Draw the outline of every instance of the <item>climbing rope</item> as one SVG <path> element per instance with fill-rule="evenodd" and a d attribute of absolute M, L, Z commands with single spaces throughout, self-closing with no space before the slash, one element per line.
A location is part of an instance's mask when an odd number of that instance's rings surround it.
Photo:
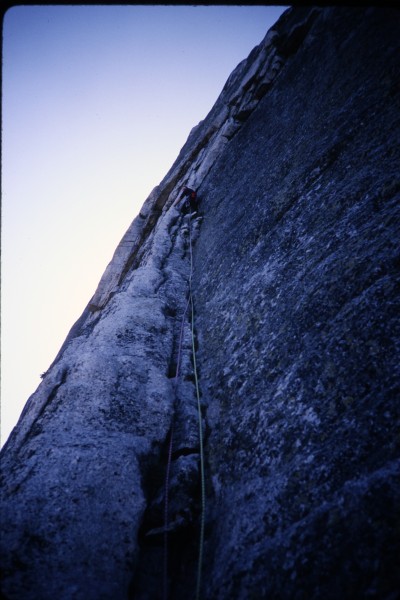
<path fill-rule="evenodd" d="M 174 425 L 172 420 L 168 450 L 167 466 L 165 481 L 164 523 L 164 552 L 163 575 L 163 599 L 167 600 L 168 596 L 168 536 L 169 514 L 169 487 L 172 457 L 174 429 Z M 180 368 L 182 351 L 184 327 L 187 313 L 190 302 L 190 297 L 189 295 L 182 318 L 179 338 L 177 362 L 174 380 L 174 388 L 176 394 L 176 388 L 180 372 Z"/>
<path fill-rule="evenodd" d="M 200 463 L 201 497 L 201 506 L 200 529 L 198 563 L 197 573 L 196 594 L 196 600 L 200 599 L 204 543 L 205 517 L 205 480 L 204 457 L 203 438 L 202 415 L 198 377 L 196 360 L 195 339 L 194 314 L 194 305 L 192 289 L 193 263 L 191 220 L 192 214 L 189 209 L 189 238 L 190 260 L 189 291 L 189 296 L 191 307 L 191 327 L 192 347 L 193 365 L 198 413 L 199 441 Z"/>
<path fill-rule="evenodd" d="M 201 506 L 200 529 L 196 587 L 196 600 L 200 600 L 201 583 L 204 547 L 205 515 L 205 477 L 203 436 L 202 415 L 196 358 L 194 316 L 194 305 L 192 287 L 193 265 L 193 251 L 191 223 L 192 213 L 189 207 L 189 250 L 190 260 L 189 283 L 189 291 L 187 301 L 182 318 L 178 348 L 177 364 L 174 380 L 174 387 L 176 388 L 179 376 L 183 342 L 184 327 L 189 306 L 190 304 L 191 312 L 191 332 L 193 365 L 198 414 L 200 468 L 201 498 Z M 169 508 L 169 487 L 172 458 L 173 438 L 173 423 L 171 427 L 165 483 L 164 526 L 164 554 L 163 577 L 163 599 L 167 600 L 168 594 L 168 534 L 169 516 L 168 512 Z"/>

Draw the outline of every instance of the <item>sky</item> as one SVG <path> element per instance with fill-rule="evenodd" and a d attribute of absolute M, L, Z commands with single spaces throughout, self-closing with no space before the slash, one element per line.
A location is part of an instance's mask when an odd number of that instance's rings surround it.
<path fill-rule="evenodd" d="M 212 5 L 22 5 L 10 8 L 3 17 L 2 114 L 1 341 L 1 442 L 2 446 L 17 422 L 25 403 L 40 383 L 40 376 L 51 364 L 69 331 L 89 301 L 120 240 L 153 188 L 159 184 L 172 165 L 193 127 L 208 114 L 232 71 L 264 37 L 287 6 Z"/>

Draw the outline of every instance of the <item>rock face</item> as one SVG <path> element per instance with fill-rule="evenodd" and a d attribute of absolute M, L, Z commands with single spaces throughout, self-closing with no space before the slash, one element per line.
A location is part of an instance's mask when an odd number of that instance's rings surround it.
<path fill-rule="evenodd" d="M 300 7 L 288 10 L 264 39 L 231 75 L 211 112 L 192 132 L 172 168 L 150 197 L 122 240 L 95 293 L 28 404 L 2 453 L 1 545 L 4 598 L 21 600 L 184 599 L 195 597 L 196 581 L 201 584 L 199 597 L 209 600 L 372 598 L 394 600 L 400 588 L 399 393 L 399 166 L 400 21 L 398 10 Z M 191 226 L 194 271 L 191 267 L 189 239 L 181 227 L 188 219 L 173 204 L 185 184 L 198 189 L 203 217 Z M 204 430 L 205 498 L 201 498 L 199 417 L 196 398 L 188 290 L 191 279 L 195 311 L 195 356 L 201 396 L 201 422 Z M 202 578 L 197 580 L 200 523 L 205 519 Z"/>

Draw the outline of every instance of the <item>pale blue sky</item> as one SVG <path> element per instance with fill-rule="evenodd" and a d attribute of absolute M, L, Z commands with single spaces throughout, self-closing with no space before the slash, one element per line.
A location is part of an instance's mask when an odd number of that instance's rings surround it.
<path fill-rule="evenodd" d="M 190 131 L 211 109 L 231 72 L 262 39 L 284 10 L 284 6 L 99 5 L 75 6 L 28 6 L 13 7 L 5 15 L 3 23 L 2 222 L 2 445 L 17 421 L 25 402 L 40 382 L 40 375 L 50 365 L 71 327 L 90 299 L 119 241 L 152 189 L 159 184 L 174 162 Z"/>

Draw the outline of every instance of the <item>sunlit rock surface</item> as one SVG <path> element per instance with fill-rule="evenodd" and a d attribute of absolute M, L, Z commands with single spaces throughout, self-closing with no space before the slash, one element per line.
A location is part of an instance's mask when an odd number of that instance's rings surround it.
<path fill-rule="evenodd" d="M 400 16 L 397 10 L 300 7 L 288 10 L 260 44 L 233 72 L 208 117 L 194 128 L 172 168 L 148 199 L 122 240 L 95 293 L 27 405 L 2 454 L 1 548 L 3 597 L 10 600 L 186 599 L 195 596 L 200 519 L 199 436 L 187 294 L 190 274 L 189 241 L 181 226 L 187 221 L 173 205 L 184 184 L 198 189 L 204 219 L 193 226 L 195 328 L 205 445 L 206 521 L 200 597 L 212 600 L 359 598 L 394 600 L 400 588 L 399 377 L 399 170 Z M 172 463 L 168 488 L 168 548 L 165 552 L 165 483 L 169 452 Z M 180 356 L 180 378 L 175 378 Z"/>

